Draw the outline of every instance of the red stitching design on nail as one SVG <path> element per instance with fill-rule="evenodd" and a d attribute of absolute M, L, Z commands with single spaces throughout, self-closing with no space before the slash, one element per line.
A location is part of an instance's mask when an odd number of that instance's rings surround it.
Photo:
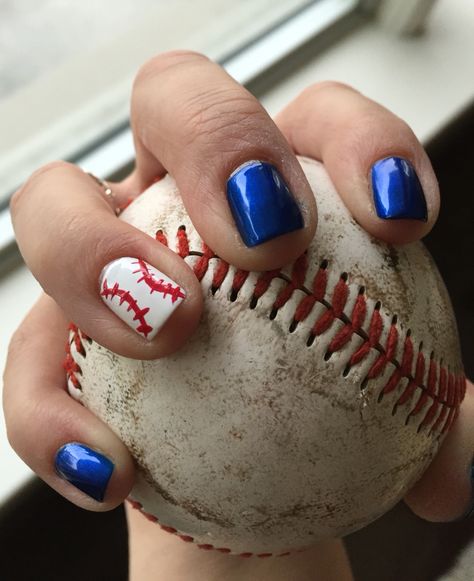
<path fill-rule="evenodd" d="M 129 290 L 120 288 L 118 282 L 109 287 L 106 277 L 102 285 L 101 296 L 111 300 L 115 297 L 119 297 L 119 305 L 127 304 L 127 310 L 134 313 L 133 321 L 139 321 L 136 331 L 143 334 L 145 339 L 153 329 L 146 320 L 146 315 L 150 310 L 149 306 L 141 309 L 136 299 Z M 142 275 L 135 283 L 139 284 L 143 282 L 150 288 L 150 294 L 157 292 L 162 295 L 164 300 L 169 295 L 173 304 L 180 298 L 186 298 L 179 285 L 174 285 L 171 283 L 165 283 L 163 279 L 156 279 L 146 262 L 141 259 L 138 259 L 132 263 L 138 266 L 137 270 L 133 271 L 133 275 L 138 273 Z M 165 244 L 166 238 L 162 231 L 157 231 L 156 238 Z"/>
<path fill-rule="evenodd" d="M 180 298 L 185 298 L 185 295 L 182 291 L 179 285 L 174 286 L 170 283 L 165 283 L 163 279 L 156 280 L 154 276 L 150 271 L 147 264 L 142 259 L 138 259 L 132 264 L 137 264 L 139 268 L 132 273 L 134 274 L 141 273 L 142 277 L 137 280 L 137 283 L 145 282 L 145 283 L 150 289 L 150 294 L 157 292 L 163 295 L 163 298 L 170 294 L 173 304 Z"/>
<path fill-rule="evenodd" d="M 111 288 L 107 284 L 107 279 L 104 278 L 101 295 L 107 299 L 112 299 L 115 297 L 120 297 L 119 305 L 126 303 L 128 306 L 126 311 L 132 311 L 134 314 L 133 320 L 139 322 L 139 324 L 135 331 L 142 333 L 146 338 L 153 329 L 146 321 L 145 316 L 149 311 L 149 306 L 141 309 L 138 304 L 136 299 L 131 295 L 130 291 L 120 288 L 117 282 Z"/>
<path fill-rule="evenodd" d="M 147 519 L 159 525 L 162 530 L 176 536 L 185 542 L 190 543 L 196 543 L 196 547 L 202 550 L 209 551 L 216 551 L 225 554 L 230 554 L 232 550 L 226 547 L 217 547 L 211 544 L 198 544 L 192 536 L 180 533 L 173 527 L 162 524 L 156 516 L 151 514 L 144 510 L 141 503 L 129 497 L 126 500 L 128 501 L 132 508 L 138 510 Z M 296 552 L 302 552 L 306 550 L 306 548 L 301 549 L 296 549 L 292 551 L 286 551 L 277 554 L 268 552 L 262 553 L 245 552 L 235 555 L 243 558 L 258 557 L 256 558 L 281 557 L 288 556 Z"/>

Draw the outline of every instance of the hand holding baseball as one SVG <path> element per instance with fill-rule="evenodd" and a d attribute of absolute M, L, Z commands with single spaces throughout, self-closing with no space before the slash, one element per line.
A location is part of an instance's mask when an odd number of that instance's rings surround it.
<path fill-rule="evenodd" d="M 313 195 L 294 153 L 322 160 L 342 199 L 356 221 L 374 237 L 399 245 L 423 237 L 435 222 L 439 207 L 437 183 L 427 156 L 409 128 L 400 119 L 345 85 L 321 82 L 305 90 L 273 122 L 256 100 L 217 66 L 198 54 L 178 52 L 159 56 L 142 67 L 134 86 L 131 115 L 137 155 L 136 170 L 123 183 L 111 185 L 117 205 L 122 205 L 168 171 L 174 176 L 190 217 L 205 242 L 223 259 L 243 270 L 273 270 L 300 257 L 313 238 L 318 218 Z M 202 301 L 200 285 L 187 265 L 171 250 L 115 217 L 114 209 L 101 193 L 101 186 L 76 167 L 58 161 L 36 172 L 14 197 L 11 212 L 23 257 L 49 296 L 43 296 L 17 332 L 11 346 L 5 378 L 4 404 L 10 441 L 21 457 L 50 485 L 74 503 L 92 510 L 107 510 L 119 504 L 131 490 L 134 474 L 131 456 L 115 434 L 87 410 L 69 398 L 64 389 L 63 355 L 69 321 L 74 321 L 90 338 L 118 354 L 139 359 L 153 359 L 171 354 L 182 346 L 195 329 L 201 316 Z M 474 437 L 468 421 L 473 398 L 469 389 L 459 418 L 435 462 L 407 498 L 412 508 L 426 519 L 447 520 L 459 517 L 468 507 L 471 495 L 469 475 Z M 121 321 L 109 307 L 107 293 L 118 292 L 110 282 L 112 264 L 118 277 L 153 274 L 177 299 L 151 322 L 130 305 L 131 319 Z M 63 455 L 79 453 L 68 444 L 83 443 L 100 469 L 94 473 L 72 475 Z M 256 203 L 255 188 L 269 192 L 264 204 Z M 125 257 L 140 258 L 143 263 L 124 262 Z M 147 317 L 153 316 L 154 304 L 149 303 Z"/>

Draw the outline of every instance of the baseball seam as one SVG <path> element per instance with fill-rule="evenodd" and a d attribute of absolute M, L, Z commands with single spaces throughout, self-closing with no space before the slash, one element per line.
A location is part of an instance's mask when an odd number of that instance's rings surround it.
<path fill-rule="evenodd" d="M 404 390 L 394 404 L 392 414 L 397 412 L 398 407 L 414 399 L 417 392 L 421 394 L 405 419 L 406 425 L 412 417 L 417 416 L 432 402 L 418 425 L 418 431 L 431 424 L 430 433 L 444 434 L 454 422 L 459 412 L 459 407 L 465 395 L 465 374 L 456 375 L 436 360 L 433 352 L 429 357 L 427 382 L 423 383 L 427 362 L 420 343 L 416 351 L 409 328 L 403 340 L 398 330 L 396 314 L 392 319 L 384 346 L 380 343 L 384 327 L 384 321 L 380 313 L 381 302 L 377 301 L 370 316 L 368 333 L 361 327 L 369 314 L 364 286 L 360 286 L 350 317 L 343 312 L 349 296 L 349 274 L 343 271 L 333 289 L 329 289 L 329 260 L 322 261 L 310 287 L 305 284 L 308 268 L 307 255 L 303 254 L 292 265 L 290 278 L 278 269 L 261 273 L 256 281 L 248 308 L 255 309 L 259 300 L 268 290 L 273 279 L 278 277 L 287 283 L 278 293 L 270 311 L 269 318 L 275 319 L 279 311 L 291 298 L 296 289 L 305 295 L 296 308 L 288 331 L 292 334 L 300 323 L 308 317 L 317 303 L 326 308 L 313 325 L 305 343 L 309 348 L 318 336 L 329 330 L 337 319 L 344 325 L 333 337 L 323 358 L 327 361 L 347 344 L 355 333 L 364 341 L 353 353 L 342 375 L 347 376 L 352 367 L 362 362 L 373 349 L 380 353 L 361 383 L 361 389 L 365 388 L 369 381 L 381 376 L 390 363 L 395 369 L 378 395 L 378 402 L 397 389 L 403 379 L 407 382 Z M 230 265 L 218 256 L 201 240 L 202 247 L 201 251 L 191 250 L 185 224 L 181 225 L 176 232 L 177 251 L 181 258 L 192 256 L 198 257 L 193 269 L 200 282 L 209 269 L 211 260 L 216 261 L 211 286 L 212 295 L 216 293 L 229 275 Z M 248 276 L 249 271 L 235 270 L 228 300 L 235 301 Z M 168 246 L 167 235 L 160 228 L 154 236 L 157 241 Z M 401 340 L 403 351 L 400 362 L 394 357 Z"/>
<path fill-rule="evenodd" d="M 225 547 L 217 547 L 211 544 L 207 544 L 197 543 L 192 536 L 179 533 L 179 531 L 173 527 L 162 524 L 156 516 L 144 510 L 142 504 L 138 501 L 128 496 L 127 500 L 131 507 L 137 510 L 148 520 L 158 525 L 165 532 L 175 535 L 183 541 L 190 543 L 194 543 L 199 549 L 207 551 L 216 551 L 225 554 L 232 554 L 232 549 Z M 235 553 L 234 555 L 243 558 L 248 558 L 255 557 L 260 558 L 279 557 L 283 557 L 306 551 L 306 547 L 299 549 L 293 549 L 290 551 L 285 551 L 277 554 L 269 552 L 258 553 L 250 552 Z"/>
<path fill-rule="evenodd" d="M 307 319 L 317 302 L 326 308 L 313 325 L 305 343 L 309 348 L 318 336 L 329 330 L 335 321 L 339 321 L 344 325 L 332 338 L 324 357 L 327 362 L 332 355 L 343 348 L 356 333 L 364 341 L 352 354 L 343 372 L 346 377 L 352 367 L 361 363 L 373 349 L 379 354 L 361 383 L 361 389 L 365 388 L 369 381 L 381 376 L 390 363 L 395 368 L 378 395 L 378 402 L 396 390 L 402 380 L 406 380 L 406 386 L 394 404 L 392 414 L 397 412 L 398 407 L 412 401 L 419 392 L 419 397 L 405 418 L 405 424 L 426 409 L 425 413 L 418 425 L 418 431 L 431 425 L 430 434 L 444 434 L 454 422 L 465 394 L 465 377 L 463 373 L 456 375 L 435 359 L 433 352 L 429 359 L 426 386 L 423 382 L 427 362 L 420 343 L 417 352 L 409 329 L 403 340 L 403 352 L 400 362 L 394 357 L 401 339 L 397 326 L 397 317 L 393 316 L 384 346 L 380 343 L 384 327 L 384 321 L 380 313 L 381 302 L 377 300 L 371 314 L 368 332 L 363 331 L 362 325 L 369 314 L 364 287 L 360 287 L 350 317 L 343 312 L 349 295 L 349 275 L 343 271 L 333 289 L 328 289 L 329 260 L 323 260 L 312 282 L 311 288 L 304 284 L 308 268 L 307 258 L 305 253 L 293 263 L 290 277 L 278 269 L 261 273 L 256 281 L 249 304 L 249 309 L 255 309 L 259 300 L 268 290 L 273 279 L 278 278 L 287 283 L 278 293 L 270 311 L 269 318 L 274 320 L 280 310 L 289 300 L 296 289 L 305 294 L 295 310 L 288 332 L 294 332 L 298 324 Z M 176 232 L 177 252 L 182 259 L 193 255 L 199 259 L 192 265 L 196 277 L 201 281 L 210 267 L 210 261 L 216 262 L 211 285 L 211 291 L 213 295 L 219 290 L 230 273 L 230 265 L 218 256 L 202 241 L 201 251 L 191 250 L 185 226 L 181 225 Z M 68 379 L 76 389 L 80 389 L 80 367 L 71 355 L 69 343 L 65 365 Z M 228 299 L 234 302 L 249 275 L 249 271 L 235 270 Z M 80 340 L 80 332 L 73 324 L 71 342 L 75 344 L 76 349 L 83 357 L 85 352 Z M 169 246 L 165 232 L 161 229 L 156 232 L 155 239 L 164 245 Z M 416 370 L 412 374 L 413 364 Z"/>
<path fill-rule="evenodd" d="M 397 327 L 397 316 L 393 317 L 383 345 L 381 341 L 385 323 L 380 311 L 381 303 L 377 300 L 370 314 L 364 286 L 359 288 L 350 316 L 343 312 L 349 296 L 349 274 L 342 272 L 333 287 L 329 289 L 329 260 L 322 261 L 310 286 L 305 282 L 308 268 L 306 253 L 298 258 L 292 266 L 290 276 L 279 270 L 260 273 L 256 281 L 249 304 L 249 309 L 255 309 L 260 298 L 268 291 L 272 281 L 277 278 L 286 283 L 277 294 L 269 314 L 269 319 L 275 319 L 280 309 L 290 300 L 295 290 L 301 291 L 304 295 L 296 307 L 288 332 L 293 333 L 299 324 L 309 316 L 316 304 L 322 305 L 325 310 L 314 322 L 306 340 L 307 347 L 311 347 L 317 337 L 329 330 L 337 320 L 343 325 L 334 335 L 324 356 L 327 361 L 347 344 L 355 334 L 362 338 L 362 344 L 352 352 L 350 359 L 343 372 L 346 377 L 352 367 L 364 361 L 370 352 L 377 351 L 378 355 L 361 383 L 362 390 L 370 380 L 381 376 L 390 363 L 394 368 L 378 396 L 379 402 L 386 396 L 394 392 L 402 380 L 406 380 L 406 386 L 395 402 L 392 413 L 396 413 L 398 407 L 413 400 L 418 392 L 419 396 L 406 417 L 405 423 L 425 410 L 425 414 L 418 425 L 418 430 L 430 426 L 429 435 L 441 435 L 451 427 L 459 412 L 459 407 L 465 395 L 465 378 L 462 373 L 455 375 L 431 354 L 428 361 L 422 350 L 422 343 L 416 348 L 409 329 L 402 339 Z M 197 258 L 192 267 L 197 278 L 201 281 L 212 265 L 211 293 L 215 295 L 231 274 L 230 265 L 214 253 L 202 240 L 202 250 L 191 250 L 185 226 L 181 225 L 176 234 L 177 252 L 182 259 L 192 256 Z M 83 341 L 93 342 L 72 323 L 64 364 L 68 381 L 77 390 L 81 390 L 80 379 L 82 371 L 72 352 L 72 348 L 83 357 L 87 356 Z M 161 524 L 156 516 L 146 512 L 139 502 L 129 498 L 131 505 L 164 530 L 175 535 L 187 542 L 196 542 L 192 536 L 180 534 L 175 528 Z M 231 289 L 227 298 L 232 302 L 236 300 L 249 275 L 249 271 L 237 270 L 233 274 Z M 290 552 L 275 555 L 268 553 L 250 553 L 240 553 L 241 557 L 255 557 L 285 556 Z M 196 544 L 201 549 L 230 553 L 232 549 Z M 168 240 L 162 229 L 156 232 L 155 239 L 168 247 Z M 396 360 L 395 353 L 403 340 L 401 361 Z M 149 281 L 140 261 L 139 270 L 143 275 L 140 281 Z M 370 315 L 370 321 L 367 332 L 361 327 Z M 428 368 L 426 385 L 423 381 L 427 364 Z"/>

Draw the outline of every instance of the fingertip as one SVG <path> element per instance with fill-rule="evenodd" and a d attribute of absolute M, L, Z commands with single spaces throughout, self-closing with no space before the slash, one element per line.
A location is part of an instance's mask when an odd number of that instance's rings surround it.
<path fill-rule="evenodd" d="M 203 306 L 202 289 L 194 273 L 183 260 L 172 251 L 150 240 L 145 240 L 145 247 L 135 256 L 121 256 L 113 259 L 102 269 L 97 287 L 93 291 L 102 303 L 98 305 L 99 316 L 92 316 L 86 311 L 80 318 L 76 319 L 78 327 L 88 336 L 101 345 L 121 356 L 146 360 L 155 359 L 169 355 L 179 349 L 190 337 L 199 323 Z"/>
<path fill-rule="evenodd" d="M 221 207 L 214 212 L 215 220 L 203 220 L 194 200 L 188 200 L 190 216 L 200 235 L 218 256 L 239 269 L 247 271 L 267 271 L 282 267 L 293 262 L 306 251 L 314 236 L 317 224 L 317 208 L 314 194 L 302 168 L 292 152 L 284 152 L 283 159 L 279 162 L 268 161 L 271 152 L 266 151 L 256 159 L 251 159 L 240 164 L 230 173 L 225 184 L 225 205 L 216 197 L 210 202 Z"/>
<path fill-rule="evenodd" d="M 388 110 L 359 93 L 336 83 L 319 83 L 309 88 L 296 98 L 279 116 L 279 126 L 297 153 L 316 159 L 322 160 L 339 194 L 355 220 L 372 236 L 392 244 L 405 244 L 420 239 L 428 233 L 436 221 L 439 210 L 439 193 L 437 181 L 427 154 L 409 126 Z"/>
<path fill-rule="evenodd" d="M 439 210 L 439 194 L 437 182 L 430 164 L 417 170 L 414 163 L 404 156 L 390 155 L 376 160 L 369 169 L 368 182 L 369 196 L 373 204 L 373 215 L 368 217 L 368 231 L 380 239 L 393 244 L 405 244 L 422 238 L 430 231 L 437 218 Z M 372 217 L 374 224 L 369 224 Z"/>
<path fill-rule="evenodd" d="M 60 492 L 76 504 L 90 510 L 101 511 L 113 509 L 121 503 L 128 495 L 133 485 L 134 475 L 133 466 L 129 459 L 128 453 L 122 453 L 116 445 L 112 449 L 106 445 L 105 448 L 99 444 L 95 443 L 91 445 L 76 441 L 63 443 L 58 449 L 54 457 L 54 466 L 55 476 L 59 479 L 56 485 Z"/>

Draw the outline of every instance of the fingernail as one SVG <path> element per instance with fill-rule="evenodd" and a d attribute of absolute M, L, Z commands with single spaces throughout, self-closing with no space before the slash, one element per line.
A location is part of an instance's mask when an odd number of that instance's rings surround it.
<path fill-rule="evenodd" d="M 82 444 L 76 443 L 68 443 L 61 447 L 58 451 L 55 458 L 55 467 L 57 472 L 61 477 L 98 502 L 102 502 L 104 498 L 107 486 L 114 468 L 114 464 L 107 458 L 98 452 Z"/>
<path fill-rule="evenodd" d="M 110 262 L 102 271 L 100 278 L 100 295 L 105 304 L 121 319 L 131 328 L 147 340 L 152 340 L 168 319 L 185 298 L 185 292 L 179 285 L 157 269 L 141 259 L 130 257 L 123 257 Z"/>
<path fill-rule="evenodd" d="M 427 208 L 426 201 L 420 181 L 413 166 L 408 160 L 398 157 L 389 157 L 378 161 L 372 166 L 371 175 L 374 202 L 377 215 L 383 219 L 413 219 L 427 222 Z"/>
<path fill-rule="evenodd" d="M 246 246 L 252 247 L 284 234 L 303 228 L 304 224 L 300 210 L 293 195 L 278 170 L 270 163 L 252 160 L 242 165 L 233 172 L 227 182 L 227 197 L 235 221 L 240 234 Z"/>

